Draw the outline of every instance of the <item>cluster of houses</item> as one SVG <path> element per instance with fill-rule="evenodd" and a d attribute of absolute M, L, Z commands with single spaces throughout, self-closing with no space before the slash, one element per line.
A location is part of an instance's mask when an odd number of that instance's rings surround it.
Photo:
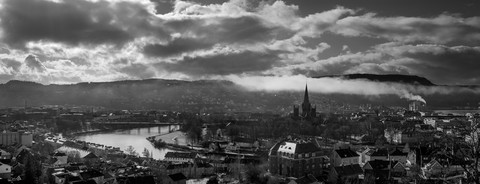
<path fill-rule="evenodd" d="M 270 150 L 269 157 L 269 171 L 274 175 L 284 176 L 292 183 L 368 183 L 372 182 L 381 183 L 407 183 L 419 178 L 426 180 L 432 180 L 445 181 L 456 183 L 466 179 L 465 171 L 462 167 L 462 163 L 453 161 L 444 153 L 455 151 L 434 145 L 428 146 L 409 147 L 409 144 L 399 145 L 374 146 L 352 145 L 343 145 L 334 149 L 329 153 L 321 149 L 318 142 L 313 139 L 309 141 L 289 140 L 282 141 L 277 144 Z"/>
<path fill-rule="evenodd" d="M 376 144 L 370 143 L 364 143 L 356 141 L 346 142 L 337 141 L 338 144 L 328 144 L 323 141 L 319 141 L 321 137 L 288 138 L 277 143 L 269 151 L 269 173 L 286 179 L 287 183 L 405 183 L 419 181 L 425 181 L 445 183 L 458 183 L 465 182 L 468 178 L 467 166 L 475 160 L 472 147 L 467 146 L 472 143 L 478 143 L 478 139 L 480 130 L 478 126 L 478 115 L 467 114 L 463 116 L 455 115 L 426 115 L 414 110 L 406 112 L 404 116 L 397 116 L 386 117 L 381 120 L 385 128 L 384 133 L 385 143 L 381 142 Z"/>
<path fill-rule="evenodd" d="M 31 154 L 28 147 L 20 144 L 15 144 L 17 145 L 12 145 L 8 147 L 9 151 L 3 150 L 5 149 L 0 149 L 0 182 L 4 182 L 8 183 L 11 182 L 16 183 L 24 181 L 25 161 L 25 157 Z"/>

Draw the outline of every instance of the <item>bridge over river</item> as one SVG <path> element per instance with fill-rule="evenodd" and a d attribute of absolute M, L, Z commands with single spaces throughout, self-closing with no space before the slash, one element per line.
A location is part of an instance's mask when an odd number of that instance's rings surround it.
<path fill-rule="evenodd" d="M 102 125 L 137 125 L 154 126 L 161 126 L 178 125 L 182 125 L 182 123 L 174 122 L 132 122 L 128 121 L 122 122 L 115 121 L 109 122 L 111 121 L 107 121 L 105 122 L 94 122 L 91 124 Z"/>

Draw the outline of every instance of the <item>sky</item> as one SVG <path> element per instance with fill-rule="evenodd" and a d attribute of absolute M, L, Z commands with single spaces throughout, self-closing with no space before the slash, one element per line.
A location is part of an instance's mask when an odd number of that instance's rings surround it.
<path fill-rule="evenodd" d="M 250 86 L 254 84 L 265 85 L 272 81 L 279 81 L 293 79 L 293 83 L 303 83 L 308 77 L 357 73 L 417 75 L 427 78 L 436 84 L 480 84 L 480 2 L 476 0 L 328 0 L 189 0 L 0 0 L 0 84 L 12 80 L 25 80 L 48 84 L 61 84 L 157 78 L 190 80 L 207 79 L 226 79 Z"/>

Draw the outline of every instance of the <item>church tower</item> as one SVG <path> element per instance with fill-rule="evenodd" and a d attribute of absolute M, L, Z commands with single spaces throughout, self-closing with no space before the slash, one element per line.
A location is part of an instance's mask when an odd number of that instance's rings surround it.
<path fill-rule="evenodd" d="M 307 84 L 305 88 L 304 99 L 302 105 L 302 116 L 305 117 L 309 117 L 311 113 L 311 109 L 312 109 L 311 105 L 309 101 L 308 88 Z"/>
<path fill-rule="evenodd" d="M 292 118 L 295 119 L 308 119 L 315 118 L 316 116 L 316 106 L 312 106 L 312 105 L 309 100 L 308 87 L 306 84 L 304 94 L 304 99 L 301 105 L 301 109 L 302 111 L 300 115 L 299 112 L 299 106 L 295 105 L 293 107 L 293 111 Z"/>

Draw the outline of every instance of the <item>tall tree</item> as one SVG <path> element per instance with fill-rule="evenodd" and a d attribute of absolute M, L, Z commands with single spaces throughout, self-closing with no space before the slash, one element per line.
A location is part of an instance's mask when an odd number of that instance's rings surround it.
<path fill-rule="evenodd" d="M 146 148 L 145 147 L 142 153 L 143 156 L 149 158 L 150 157 L 150 153 L 148 149 Z"/>
<path fill-rule="evenodd" d="M 138 154 L 135 149 L 132 145 L 129 145 L 125 151 L 128 155 L 137 156 Z"/>
<path fill-rule="evenodd" d="M 25 155 L 24 160 L 25 168 L 24 173 L 25 179 L 25 183 L 31 183 L 33 184 L 38 183 L 38 179 L 41 175 L 42 174 L 41 170 L 41 166 L 38 158 L 37 160 L 34 155 L 30 152 L 29 152 Z"/>

